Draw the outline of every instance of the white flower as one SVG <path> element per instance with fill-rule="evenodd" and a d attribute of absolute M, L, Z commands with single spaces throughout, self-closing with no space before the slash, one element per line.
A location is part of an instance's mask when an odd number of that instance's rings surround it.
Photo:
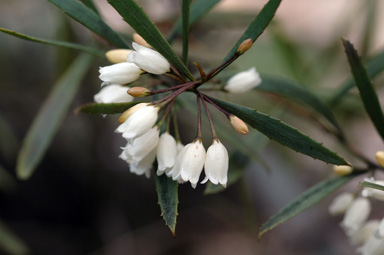
<path fill-rule="evenodd" d="M 123 137 L 127 139 L 132 139 L 140 136 L 145 133 L 150 129 L 151 129 L 156 122 L 158 116 L 159 106 L 148 105 L 140 108 L 136 111 L 123 123 L 116 129 L 116 132 L 123 133 Z"/>
<path fill-rule="evenodd" d="M 138 175 L 141 175 L 145 173 L 146 177 L 149 178 L 150 176 L 151 171 L 153 163 L 155 159 L 156 153 L 156 148 L 155 148 L 147 155 L 141 160 L 139 161 L 134 161 L 130 163 L 130 172 L 134 173 Z"/>
<path fill-rule="evenodd" d="M 354 196 L 350 193 L 345 192 L 340 194 L 334 198 L 329 207 L 328 210 L 331 215 L 339 215 L 344 213 L 347 209 L 353 200 L 354 198 Z"/>
<path fill-rule="evenodd" d="M 141 160 L 151 152 L 157 146 L 159 139 L 159 131 L 158 127 L 154 127 L 152 128 L 142 135 L 136 138 L 129 141 L 124 149 L 125 157 L 126 155 L 126 160 L 133 161 L 139 161 Z"/>
<path fill-rule="evenodd" d="M 134 42 L 131 44 L 136 51 L 131 52 L 128 56 L 127 62 L 134 63 L 142 69 L 149 73 L 156 74 L 162 74 L 168 72 L 170 69 L 170 65 L 166 59 L 158 52 L 156 51 L 140 45 Z"/>
<path fill-rule="evenodd" d="M 180 153 L 183 149 L 185 147 L 179 140 L 176 145 L 177 151 L 177 153 Z"/>
<path fill-rule="evenodd" d="M 199 179 L 201 173 L 204 165 L 206 154 L 205 149 L 200 139 L 186 145 L 181 152 L 177 155 L 174 167 L 171 171 L 172 176 L 173 180 L 177 180 L 180 182 L 185 182 L 190 181 L 193 188 L 195 188 Z"/>
<path fill-rule="evenodd" d="M 96 94 L 94 96 L 94 101 L 98 103 L 116 103 L 131 102 L 134 98 L 127 93 L 128 87 L 123 86 L 115 84 L 110 84 L 112 85 L 103 86 L 100 91 Z"/>
<path fill-rule="evenodd" d="M 259 85 L 262 81 L 255 67 L 253 67 L 249 69 L 249 70 L 238 73 L 230 78 L 224 88 L 226 90 L 230 92 L 231 93 L 241 93 L 246 92 L 250 90 Z"/>
<path fill-rule="evenodd" d="M 209 179 L 212 183 L 217 185 L 219 182 L 222 186 L 226 187 L 227 182 L 228 162 L 229 159 L 227 151 L 223 144 L 217 139 L 215 139 L 210 147 L 208 148 L 205 161 L 204 169 L 206 177 L 201 183 L 206 183 Z"/>
<path fill-rule="evenodd" d="M 351 244 L 356 245 L 361 245 L 367 241 L 374 231 L 374 230 L 378 229 L 380 222 L 377 220 L 371 220 L 369 221 L 368 221 L 355 233 L 350 237 Z"/>
<path fill-rule="evenodd" d="M 373 234 L 371 234 L 368 239 L 363 245 L 364 246 L 359 247 L 357 251 L 363 255 L 382 255 L 384 254 L 384 250 L 383 239 L 375 237 Z"/>
<path fill-rule="evenodd" d="M 173 136 L 171 136 L 167 131 L 160 136 L 159 144 L 157 150 L 157 156 L 158 166 L 157 175 L 161 175 L 162 174 L 166 171 L 171 169 L 174 165 L 177 154 L 177 151 L 176 142 Z"/>
<path fill-rule="evenodd" d="M 384 201 L 384 191 L 382 190 L 366 187 L 362 190 L 362 196 L 367 197 L 372 197 L 376 199 Z M 380 180 L 375 180 L 372 178 L 365 178 L 365 181 L 375 184 L 379 185 L 384 186 L 384 181 Z"/>
<path fill-rule="evenodd" d="M 132 63 L 122 62 L 124 63 L 119 63 L 112 65 L 104 67 L 100 67 L 99 71 L 100 75 L 99 77 L 103 82 L 107 83 L 120 84 L 124 84 L 129 83 L 139 78 L 140 75 L 143 71 L 136 65 Z"/>
<path fill-rule="evenodd" d="M 347 235 L 350 236 L 357 232 L 367 219 L 369 215 L 371 210 L 371 206 L 369 200 L 366 198 L 360 197 L 356 199 L 352 202 L 352 203 L 348 208 L 346 212 L 342 222 L 341 225 L 346 232 Z"/>

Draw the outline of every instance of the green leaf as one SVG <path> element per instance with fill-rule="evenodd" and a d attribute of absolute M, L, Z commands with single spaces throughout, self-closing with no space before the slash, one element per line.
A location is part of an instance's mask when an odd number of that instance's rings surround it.
<path fill-rule="evenodd" d="M 97 14 L 100 16 L 99 12 L 94 3 L 93 0 L 81 0 L 86 6 L 92 10 Z"/>
<path fill-rule="evenodd" d="M 312 187 L 304 192 L 273 216 L 266 222 L 261 226 L 258 237 L 260 238 L 263 234 L 267 232 L 286 221 L 292 218 L 315 204 L 351 180 L 362 172 L 353 174 L 346 176 L 336 177 L 323 181 Z"/>
<path fill-rule="evenodd" d="M 79 106 L 75 111 L 75 114 L 81 112 L 93 114 L 117 114 L 122 113 L 133 106 L 141 102 L 129 102 L 125 103 L 110 103 L 108 104 L 90 103 Z"/>
<path fill-rule="evenodd" d="M 134 0 L 108 0 L 109 3 L 117 10 L 127 23 L 151 45 L 155 49 L 169 61 L 180 73 L 184 75 L 191 80 L 195 80 L 193 76 L 184 64 L 176 54 L 170 45 L 163 36 L 157 28 L 141 8 L 137 4 Z"/>
<path fill-rule="evenodd" d="M 178 213 L 177 214 L 178 200 L 178 183 L 165 175 L 158 176 L 154 174 L 155 178 L 157 194 L 158 194 L 158 202 L 160 206 L 161 210 L 161 214 L 166 224 L 171 230 L 173 235 L 175 236 L 176 220 Z"/>
<path fill-rule="evenodd" d="M 244 167 L 250 162 L 249 158 L 241 153 L 237 152 L 235 154 L 230 157 L 229 162 L 228 179 L 227 184 L 227 188 L 238 181 L 243 175 L 244 173 Z M 209 181 L 206 185 L 204 192 L 205 195 L 212 194 L 216 194 L 226 189 L 221 185 L 220 184 L 216 185 L 210 182 Z"/>
<path fill-rule="evenodd" d="M 382 185 L 377 184 L 367 181 L 361 181 L 359 185 L 360 187 L 371 188 L 379 190 L 384 191 L 384 186 Z"/>
<path fill-rule="evenodd" d="M 345 50 L 351 69 L 356 85 L 358 89 L 366 111 L 371 119 L 378 132 L 384 141 L 384 117 L 378 97 L 367 73 L 363 65 L 362 64 L 358 55 L 352 44 L 348 40 L 343 40 L 343 43 Z"/>
<path fill-rule="evenodd" d="M 93 59 L 90 55 L 80 55 L 60 78 L 54 86 L 35 118 L 23 142 L 22 147 L 19 153 L 16 168 L 18 177 L 21 179 L 28 179 L 31 175 L 42 158 L 68 111 L 70 105 L 81 82 Z"/>
<path fill-rule="evenodd" d="M 189 28 L 190 8 L 190 0 L 182 0 L 182 24 L 183 30 L 182 28 L 183 34 L 183 44 L 182 57 L 184 64 L 187 64 L 188 60 L 188 56 L 189 36 Z"/>
<path fill-rule="evenodd" d="M 7 171 L 0 163 L 0 190 L 4 191 L 5 192 L 11 192 L 15 190 L 17 186 L 17 184 L 13 176 L 7 172 Z"/>
<path fill-rule="evenodd" d="M 130 48 L 124 39 L 117 33 L 112 29 L 101 19 L 99 15 L 92 10 L 86 6 L 80 1 L 76 0 L 48 0 L 52 3 L 58 7 L 71 17 L 95 33 L 99 35 L 109 42 L 120 48 Z"/>
<path fill-rule="evenodd" d="M 373 79 L 379 75 L 380 73 L 384 71 L 384 51 L 381 52 L 373 57 L 365 63 L 367 73 L 370 78 Z M 339 102 L 339 100 L 343 98 L 343 96 L 347 94 L 355 85 L 355 81 L 354 81 L 353 77 L 349 77 L 343 84 L 329 101 L 329 105 L 334 105 Z"/>
<path fill-rule="evenodd" d="M 29 36 L 24 34 L 18 33 L 14 31 L 2 28 L 0 28 L 0 32 L 2 32 L 22 39 L 26 40 L 45 44 L 62 47 L 78 50 L 83 51 L 96 56 L 105 58 L 104 52 L 101 51 L 94 48 L 89 47 L 74 43 L 52 40 L 42 39 L 35 37 Z"/>
<path fill-rule="evenodd" d="M 291 99 L 308 107 L 314 110 L 319 113 L 323 116 L 340 132 L 342 132 L 334 116 L 328 106 L 323 103 L 320 99 L 308 90 L 292 81 L 268 75 L 262 75 L 262 83 L 254 89 L 256 90 L 271 93 Z"/>
<path fill-rule="evenodd" d="M 296 129 L 284 123 L 279 120 L 265 114 L 249 108 L 213 98 L 209 98 L 215 103 L 230 113 L 240 118 L 251 126 L 270 138 L 296 151 L 322 161 L 337 165 L 348 165 L 348 163 L 342 158 L 319 143 L 313 140 Z"/>
<path fill-rule="evenodd" d="M 259 37 L 271 21 L 280 4 L 281 0 L 270 0 L 264 7 L 257 16 L 252 22 L 247 29 L 240 38 L 228 54 L 224 59 L 217 70 L 213 70 L 209 75 L 208 73 L 209 79 L 210 79 L 216 75 L 223 70 L 240 56 L 236 53 L 238 48 L 241 43 L 247 39 L 252 39 L 253 42 Z"/>
<path fill-rule="evenodd" d="M 191 26 L 196 22 L 208 12 L 218 3 L 222 0 L 195 0 L 191 5 L 190 10 L 190 14 L 189 25 Z M 182 20 L 180 17 L 175 24 L 169 37 L 168 38 L 168 43 L 172 43 L 182 31 Z"/>
<path fill-rule="evenodd" d="M 13 255 L 22 255 L 31 254 L 30 250 L 24 242 L 17 236 L 1 221 L 0 222 L 0 249 L 7 253 L 4 254 Z"/>

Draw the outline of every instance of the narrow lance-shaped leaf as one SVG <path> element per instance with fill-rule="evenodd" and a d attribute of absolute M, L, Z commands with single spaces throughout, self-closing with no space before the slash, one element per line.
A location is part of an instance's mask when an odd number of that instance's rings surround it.
<path fill-rule="evenodd" d="M 273 216 L 266 222 L 261 226 L 259 233 L 259 238 L 265 233 L 297 215 L 320 201 L 327 196 L 348 182 L 361 173 L 357 173 L 346 176 L 336 177 L 323 181 L 312 187 L 304 192 Z"/>
<path fill-rule="evenodd" d="M 19 153 L 16 168 L 18 177 L 22 179 L 28 179 L 31 175 L 42 158 L 64 118 L 79 86 L 93 58 L 88 55 L 80 55 L 60 78 L 51 91 L 34 120 L 32 125 L 27 134 L 23 142 L 22 147 Z"/>
<path fill-rule="evenodd" d="M 82 24 L 95 33 L 99 35 L 109 42 L 120 48 L 130 48 L 123 38 L 106 24 L 100 17 L 97 13 L 86 6 L 80 1 L 76 0 L 48 0 L 52 3 L 58 7 L 71 17 L 77 21 Z"/>
<path fill-rule="evenodd" d="M 367 73 L 370 78 L 373 79 L 379 75 L 380 73 L 384 71 L 384 51 L 382 51 L 382 52 L 376 55 L 369 60 L 365 63 Z M 350 77 L 341 86 L 334 95 L 329 101 L 330 105 L 334 105 L 339 102 L 340 99 L 345 95 L 355 86 L 355 82 L 353 78 L 354 77 Z"/>
<path fill-rule="evenodd" d="M 189 37 L 189 28 L 190 8 L 190 0 L 182 0 L 182 20 L 183 30 L 182 28 L 183 34 L 183 44 L 182 57 L 184 64 L 187 64 L 188 58 Z"/>
<path fill-rule="evenodd" d="M 190 14 L 189 25 L 191 26 L 196 22 L 203 16 L 212 9 L 215 5 L 221 1 L 222 0 L 195 0 L 191 5 L 190 10 Z M 175 40 L 178 35 L 181 34 L 182 30 L 182 21 L 180 17 L 175 24 L 169 37 L 168 38 L 168 42 L 171 43 Z"/>
<path fill-rule="evenodd" d="M 96 13 L 96 14 L 100 15 L 99 12 L 94 3 L 93 0 L 82 0 L 82 1 L 85 5 Z"/>
<path fill-rule="evenodd" d="M 381 137 L 384 141 L 384 117 L 379 100 L 376 93 L 373 85 L 370 80 L 368 75 L 363 65 L 362 64 L 358 55 L 352 44 L 348 40 L 343 40 L 343 43 L 345 50 L 351 69 L 356 85 L 358 89 L 366 111 Z"/>
<path fill-rule="evenodd" d="M 384 191 L 384 186 L 382 185 L 377 184 L 367 181 L 363 181 L 361 182 L 360 182 L 359 186 L 362 187 L 366 188 L 370 188 Z"/>
<path fill-rule="evenodd" d="M 75 111 L 75 114 L 81 112 L 93 114 L 117 114 L 122 113 L 133 106 L 141 102 L 129 102 L 125 103 L 110 103 L 108 104 L 90 103 L 79 106 Z"/>
<path fill-rule="evenodd" d="M 129 25 L 139 34 L 154 48 L 170 62 L 180 73 L 184 75 L 191 80 L 195 80 L 193 76 L 188 69 L 176 54 L 170 45 L 163 36 L 157 28 L 141 8 L 137 4 L 134 0 L 107 0 L 120 14 Z"/>
<path fill-rule="evenodd" d="M 337 165 L 348 165 L 348 163 L 342 158 L 319 143 L 313 140 L 296 129 L 286 124 L 279 120 L 265 114 L 249 108 L 213 98 L 209 98 L 215 103 L 230 113 L 240 118 L 251 126 L 270 138 L 296 151 L 322 161 Z"/>
<path fill-rule="evenodd" d="M 282 0 L 270 0 L 263 8 L 257 16 L 252 22 L 247 29 L 224 59 L 218 69 L 211 72 L 208 76 L 211 78 L 213 77 L 223 70 L 240 56 L 236 53 L 239 46 L 244 40 L 250 39 L 254 42 L 262 33 L 266 28 L 271 21 L 275 14 Z"/>
<path fill-rule="evenodd" d="M 173 235 L 175 236 L 176 221 L 178 213 L 177 214 L 178 200 L 178 183 L 170 178 L 164 175 L 158 176 L 154 174 L 155 178 L 157 194 L 158 194 L 158 202 L 160 206 L 161 210 L 161 214 L 166 224 L 171 230 Z"/>
<path fill-rule="evenodd" d="M 318 97 L 305 88 L 289 80 L 276 77 L 268 75 L 262 75 L 262 82 L 259 86 L 255 87 L 255 90 L 273 93 L 278 95 L 283 96 L 309 107 L 322 115 L 340 132 L 342 132 L 334 116 L 328 106 L 323 103 Z"/>
<path fill-rule="evenodd" d="M 100 57 L 105 57 L 103 52 L 94 48 L 89 47 L 74 43 L 52 40 L 42 39 L 35 37 L 29 36 L 24 34 L 18 33 L 14 31 L 2 28 L 0 28 L 0 32 L 2 32 L 22 39 L 26 40 L 45 44 L 62 47 L 69 48 L 86 52 L 93 55 Z"/>

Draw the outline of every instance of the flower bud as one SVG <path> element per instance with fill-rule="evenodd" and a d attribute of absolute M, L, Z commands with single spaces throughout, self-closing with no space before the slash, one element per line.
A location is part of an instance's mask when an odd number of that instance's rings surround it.
<path fill-rule="evenodd" d="M 139 34 L 135 33 L 133 35 L 133 41 L 136 43 L 145 47 L 148 47 L 149 49 L 150 46 L 143 37 L 142 38 Z"/>
<path fill-rule="evenodd" d="M 360 229 L 360 228 L 368 218 L 371 211 L 371 205 L 368 199 L 366 198 L 358 197 L 360 198 L 355 199 L 352 203 L 348 208 L 346 212 L 342 222 L 341 225 L 346 232 L 348 236 L 350 236 L 356 233 L 356 231 Z"/>
<path fill-rule="evenodd" d="M 99 77 L 103 82 L 107 83 L 120 84 L 124 84 L 129 83 L 139 78 L 140 74 L 144 72 L 136 65 L 132 63 L 129 63 L 125 62 L 123 63 L 119 63 L 112 65 L 104 67 L 100 67 L 99 72 L 100 73 Z"/>
<path fill-rule="evenodd" d="M 351 203 L 353 201 L 354 197 L 351 193 L 345 192 L 346 193 L 342 193 L 335 197 L 331 203 L 328 209 L 329 213 L 334 216 L 342 214 L 345 212 Z"/>
<path fill-rule="evenodd" d="M 248 127 L 245 122 L 241 120 L 241 119 L 234 115 L 231 115 L 229 118 L 232 125 L 235 130 L 239 133 L 243 135 L 245 135 L 249 133 Z"/>
<path fill-rule="evenodd" d="M 219 183 L 224 187 L 226 187 L 227 181 L 227 177 L 229 160 L 228 153 L 226 149 L 222 143 L 217 139 L 215 139 L 210 147 L 208 148 L 205 161 L 204 167 L 205 175 L 205 179 L 200 183 L 205 183 L 209 180 L 216 185 Z"/>
<path fill-rule="evenodd" d="M 126 92 L 133 97 L 144 97 L 150 95 L 150 90 L 147 89 L 142 87 L 133 87 L 131 88 Z"/>
<path fill-rule="evenodd" d="M 96 94 L 94 96 L 94 101 L 98 103 L 118 103 L 131 102 L 133 99 L 133 97 L 127 94 L 127 91 L 128 87 L 123 86 L 115 84 L 110 84 L 112 85 L 103 86 L 100 91 Z"/>
<path fill-rule="evenodd" d="M 166 173 L 170 171 L 174 165 L 177 154 L 177 145 L 175 140 L 174 137 L 167 132 L 164 132 L 160 137 L 160 138 L 157 150 L 157 158 L 158 164 L 157 175 L 162 175 L 165 171 Z"/>
<path fill-rule="evenodd" d="M 378 151 L 377 153 L 376 151 L 375 157 L 377 161 L 381 167 L 384 167 L 384 151 Z"/>
<path fill-rule="evenodd" d="M 105 53 L 105 55 L 108 61 L 115 64 L 115 63 L 119 63 L 126 62 L 128 55 L 134 50 L 124 49 L 113 49 L 115 50 L 110 50 Z"/>
<path fill-rule="evenodd" d="M 255 67 L 253 67 L 249 69 L 249 70 L 238 73 L 230 78 L 227 82 L 227 83 L 224 87 L 224 89 L 231 93 L 241 93 L 246 92 L 261 84 L 262 81 Z"/>
<path fill-rule="evenodd" d="M 162 74 L 170 71 L 170 65 L 166 59 L 158 52 L 154 50 L 145 47 L 133 42 L 132 45 L 135 50 L 128 55 L 127 61 L 130 63 L 134 63 L 142 69 L 149 73 L 156 74 Z"/>
<path fill-rule="evenodd" d="M 333 167 L 333 170 L 336 175 L 341 176 L 350 174 L 353 170 L 354 169 L 350 166 L 346 165 L 337 165 Z"/>
<path fill-rule="evenodd" d="M 243 54 L 244 53 L 252 47 L 253 43 L 252 39 L 249 38 L 245 40 L 238 46 L 240 47 L 238 47 L 236 52 L 239 54 Z"/>
<path fill-rule="evenodd" d="M 122 113 L 118 120 L 119 123 L 123 123 L 124 122 L 135 112 L 141 108 L 147 105 L 147 103 L 140 103 L 138 104 L 137 104 L 131 107 L 127 110 Z"/>

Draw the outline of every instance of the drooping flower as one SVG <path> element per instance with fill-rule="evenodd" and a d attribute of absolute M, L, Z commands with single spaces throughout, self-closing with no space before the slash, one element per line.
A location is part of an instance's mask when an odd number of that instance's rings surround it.
<path fill-rule="evenodd" d="M 187 182 L 187 181 L 191 182 L 192 187 L 195 188 L 199 179 L 201 173 L 204 165 L 206 154 L 205 149 L 202 143 L 201 139 L 196 139 L 193 143 L 187 144 L 177 156 L 176 159 L 175 164 L 171 172 L 173 180 L 179 180 L 177 181 Z"/>
<path fill-rule="evenodd" d="M 230 78 L 224 88 L 226 90 L 231 93 L 243 93 L 248 91 L 259 85 L 262 81 L 255 67 L 253 67 L 249 69 L 249 70 L 238 73 Z"/>
<path fill-rule="evenodd" d="M 362 190 L 362 196 L 367 197 L 372 197 L 379 200 L 384 201 L 384 191 L 378 189 L 366 187 Z M 384 181 L 380 180 L 375 180 L 372 178 L 366 178 L 365 181 L 375 184 L 379 185 L 384 186 Z"/>
<path fill-rule="evenodd" d="M 383 239 L 381 238 L 376 237 L 374 234 L 371 234 L 365 243 L 360 247 L 359 247 L 357 251 L 363 255 L 380 255 L 384 254 L 384 250 Z"/>
<path fill-rule="evenodd" d="M 149 73 L 156 74 L 162 74 L 170 71 L 170 64 L 160 53 L 156 51 L 140 45 L 134 42 L 133 41 L 132 46 L 136 50 L 129 54 L 127 60 L 129 63 L 133 63 L 138 66 L 142 69 Z"/>
<path fill-rule="evenodd" d="M 368 199 L 366 198 L 360 197 L 356 199 L 355 199 L 346 211 L 345 215 L 341 224 L 347 235 L 350 236 L 354 234 L 362 226 L 369 216 L 371 209 L 371 205 Z"/>
<path fill-rule="evenodd" d="M 353 194 L 349 193 L 350 192 L 346 192 L 340 194 L 334 198 L 329 207 L 328 210 L 330 214 L 335 216 L 338 215 L 345 213 L 345 212 L 352 202 L 354 198 Z"/>
<path fill-rule="evenodd" d="M 150 153 L 157 146 L 159 139 L 159 131 L 158 127 L 154 127 L 152 128 L 142 135 L 136 138 L 129 141 L 124 149 L 125 155 L 126 153 L 127 160 L 134 161 L 140 161 Z"/>
<path fill-rule="evenodd" d="M 119 63 L 112 65 L 104 67 L 100 67 L 99 72 L 100 73 L 99 77 L 102 81 L 106 83 L 119 84 L 125 84 L 129 83 L 138 79 L 140 75 L 140 74 L 144 72 L 136 65 L 132 63 L 124 62 L 123 63 Z"/>
<path fill-rule="evenodd" d="M 369 220 L 355 233 L 350 237 L 350 240 L 351 244 L 356 245 L 361 245 L 367 241 L 370 236 L 374 233 L 374 231 L 378 229 L 379 227 L 380 222 L 377 220 Z"/>
<path fill-rule="evenodd" d="M 229 159 L 227 150 L 221 142 L 217 139 L 215 139 L 210 147 L 208 148 L 205 161 L 204 168 L 205 174 L 205 178 L 201 183 L 206 183 L 209 179 L 214 185 L 219 183 L 223 186 L 226 187 L 227 182 L 228 162 Z"/>
<path fill-rule="evenodd" d="M 116 103 L 131 102 L 134 98 L 127 93 L 128 87 L 123 86 L 116 84 L 110 84 L 112 85 L 103 86 L 100 91 L 96 94 L 94 96 L 94 101 L 98 103 Z"/>
<path fill-rule="evenodd" d="M 176 142 L 173 136 L 171 136 L 167 131 L 160 136 L 158 147 L 157 150 L 157 158 L 158 164 L 157 175 L 161 175 L 162 174 L 166 171 L 171 169 L 174 165 L 177 154 L 177 149 Z"/>
<path fill-rule="evenodd" d="M 122 113 L 118 120 L 119 123 L 123 123 L 135 112 L 141 108 L 146 106 L 149 104 L 147 103 L 139 103 L 131 107 Z"/>
<path fill-rule="evenodd" d="M 142 107 L 136 111 L 123 123 L 116 129 L 116 132 L 123 133 L 123 137 L 127 139 L 132 139 L 137 137 L 145 133 L 150 129 L 151 129 L 156 122 L 158 115 L 159 107 L 147 104 L 146 106 Z"/>
<path fill-rule="evenodd" d="M 129 163 L 130 167 L 130 172 L 139 175 L 143 175 L 144 173 L 148 179 L 150 176 L 152 166 L 155 159 L 156 153 L 156 148 L 155 148 L 147 154 L 144 158 L 139 161 L 128 160 L 123 150 L 123 153 L 119 156 L 128 163 Z"/>

